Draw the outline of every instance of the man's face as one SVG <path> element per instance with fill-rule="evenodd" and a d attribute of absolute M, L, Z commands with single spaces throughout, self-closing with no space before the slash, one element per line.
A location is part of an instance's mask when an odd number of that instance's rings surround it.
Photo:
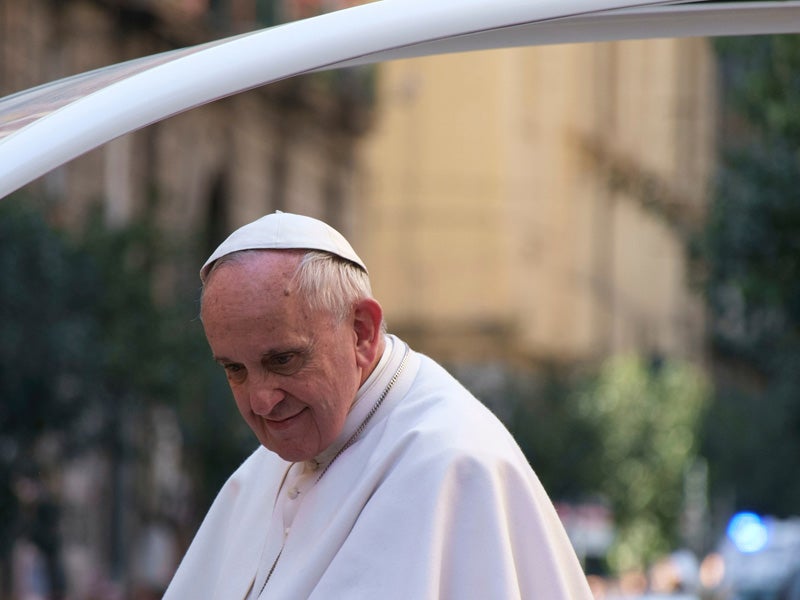
<path fill-rule="evenodd" d="M 289 461 L 309 460 L 329 446 L 339 434 L 363 378 L 367 366 L 357 347 L 357 335 L 352 320 L 337 324 L 327 312 L 311 311 L 289 283 L 302 255 L 292 252 L 262 251 L 249 256 L 242 262 L 231 262 L 220 266 L 206 283 L 202 309 L 202 319 L 207 339 L 217 362 L 224 368 L 239 411 L 262 445 Z"/>

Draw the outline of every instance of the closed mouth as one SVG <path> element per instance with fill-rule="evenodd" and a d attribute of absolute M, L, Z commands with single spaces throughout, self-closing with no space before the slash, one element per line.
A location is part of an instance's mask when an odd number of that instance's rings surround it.
<path fill-rule="evenodd" d="M 269 418 L 265 419 L 269 427 L 282 428 L 288 426 L 298 417 L 304 413 L 307 409 L 307 406 L 298 412 L 290 416 L 278 419 L 271 419 Z"/>

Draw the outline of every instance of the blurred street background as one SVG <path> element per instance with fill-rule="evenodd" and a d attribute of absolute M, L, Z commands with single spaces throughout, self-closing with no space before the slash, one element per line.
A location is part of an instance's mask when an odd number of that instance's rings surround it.
<path fill-rule="evenodd" d="M 555 502 L 598 599 L 800 600 L 800 35 L 744 38 L 658 40 L 527 48 L 418 59 L 294 78 L 197 108 L 117 139 L 0 200 L 0 600 L 147 600 L 160 597 L 220 484 L 257 444 L 232 403 L 223 374 L 210 359 L 198 318 L 199 265 L 231 229 L 277 208 L 322 218 L 345 234 L 368 265 L 391 331 L 444 364 L 507 424 Z M 347 0 L 0 0 L 0 96 L 98 67 L 343 8 Z"/>

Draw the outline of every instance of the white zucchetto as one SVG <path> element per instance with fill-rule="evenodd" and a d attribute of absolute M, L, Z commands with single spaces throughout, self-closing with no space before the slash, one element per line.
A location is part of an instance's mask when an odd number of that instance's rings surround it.
<path fill-rule="evenodd" d="M 305 249 L 329 252 L 354 263 L 366 272 L 366 266 L 346 239 L 337 231 L 322 221 L 306 216 L 277 211 L 241 227 L 232 233 L 211 255 L 200 270 L 200 279 L 204 281 L 214 262 L 224 256 L 238 251 L 260 249 Z"/>

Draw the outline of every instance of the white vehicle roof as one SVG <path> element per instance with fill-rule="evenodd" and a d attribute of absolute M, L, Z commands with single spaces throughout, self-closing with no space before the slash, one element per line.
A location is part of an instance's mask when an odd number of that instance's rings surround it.
<path fill-rule="evenodd" d="M 800 33 L 800 0 L 772 2 L 666 2 L 659 0 L 383 0 L 218 41 L 129 61 L 34 88 L 0 100 L 0 198 L 53 169 L 110 140 L 199 105 L 286 78 L 315 71 L 370 64 L 393 59 L 495 48 L 645 38 Z"/>

